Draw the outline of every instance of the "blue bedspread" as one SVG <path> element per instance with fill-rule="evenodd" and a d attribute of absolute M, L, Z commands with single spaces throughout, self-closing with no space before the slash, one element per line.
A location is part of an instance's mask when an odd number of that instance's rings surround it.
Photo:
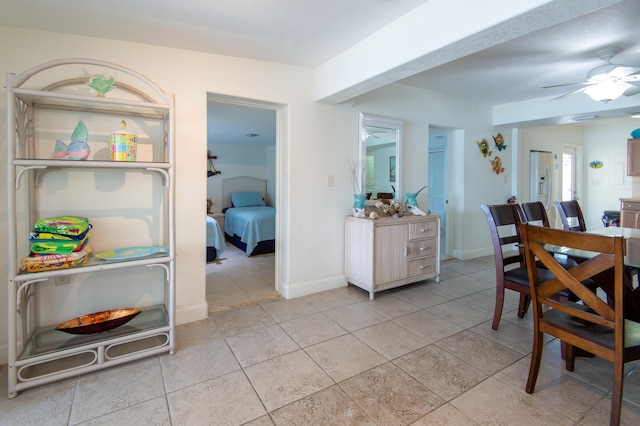
<path fill-rule="evenodd" d="M 275 208 L 266 206 L 254 206 L 252 207 L 230 208 L 226 210 L 225 215 L 224 229 L 225 233 L 232 236 L 237 235 L 241 237 L 241 241 L 246 244 L 246 253 L 251 254 L 259 242 L 275 239 L 275 216 L 276 212 Z"/>
<path fill-rule="evenodd" d="M 224 236 L 217 221 L 213 218 L 207 215 L 207 247 L 214 247 L 217 252 L 218 258 L 226 248 L 226 245 Z"/>

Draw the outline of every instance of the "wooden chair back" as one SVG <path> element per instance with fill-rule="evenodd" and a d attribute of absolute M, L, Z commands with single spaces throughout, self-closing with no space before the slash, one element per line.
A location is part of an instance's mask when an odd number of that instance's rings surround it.
<path fill-rule="evenodd" d="M 522 244 L 521 230 L 520 229 L 521 221 L 518 205 L 506 204 L 498 204 L 496 205 L 482 205 L 481 207 L 484 212 L 488 222 L 493 245 L 496 267 L 500 271 L 504 271 L 505 267 L 516 263 L 520 266 L 526 266 L 524 259 L 522 250 L 514 250 L 514 244 Z"/>
<path fill-rule="evenodd" d="M 611 424 L 619 424 L 621 404 L 624 362 L 640 358 L 640 324 L 624 320 L 624 295 L 625 277 L 624 270 L 625 238 L 574 232 L 525 224 L 521 228 L 529 274 L 534 321 L 534 344 L 531 365 L 526 388 L 527 393 L 533 393 L 540 365 L 544 333 L 557 337 L 565 345 L 567 368 L 573 370 L 574 348 L 578 348 L 608 360 L 614 363 L 614 384 L 611 413 Z M 546 245 L 566 247 L 596 253 L 593 257 L 568 270 L 558 263 L 557 259 L 546 249 Z M 597 280 L 606 279 L 613 288 L 613 303 L 607 304 L 582 282 L 589 279 Z M 559 291 L 567 290 L 577 295 L 581 302 L 561 301 L 551 298 Z M 555 277 L 550 279 L 541 279 L 536 260 L 544 265 Z M 625 327 L 632 327 L 639 333 L 630 335 L 627 328 L 628 341 L 625 342 Z"/>
<path fill-rule="evenodd" d="M 556 201 L 553 202 L 556 206 L 562 222 L 564 230 L 571 231 L 586 232 L 586 226 L 582 211 L 577 200 L 563 201 Z"/>
<path fill-rule="evenodd" d="M 515 248 L 523 243 L 520 232 L 521 223 L 519 210 L 519 206 L 510 204 L 499 204 L 495 205 L 482 205 L 481 207 L 487 219 L 491 236 L 494 251 L 496 275 L 496 297 L 492 329 L 497 329 L 501 318 L 504 302 L 505 289 L 513 290 L 520 293 L 520 301 L 518 311 L 518 315 L 521 319 L 527 311 L 530 304 L 528 276 L 522 248 Z"/>
<path fill-rule="evenodd" d="M 520 204 L 522 213 L 523 213 L 522 222 L 527 223 L 538 223 L 542 226 L 546 227 L 550 227 L 550 225 L 547 213 L 543 203 L 539 201 L 534 202 L 529 202 Z"/>

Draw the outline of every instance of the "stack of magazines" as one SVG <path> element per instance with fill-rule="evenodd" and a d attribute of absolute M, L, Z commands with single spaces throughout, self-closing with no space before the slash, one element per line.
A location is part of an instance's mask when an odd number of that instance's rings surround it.
<path fill-rule="evenodd" d="M 30 247 L 30 254 L 22 259 L 20 272 L 36 272 L 49 270 L 69 268 L 86 262 L 88 256 L 93 250 L 89 244 L 89 231 L 92 226 L 87 218 L 75 216 L 61 216 L 39 219 L 34 225 L 29 237 Z"/>

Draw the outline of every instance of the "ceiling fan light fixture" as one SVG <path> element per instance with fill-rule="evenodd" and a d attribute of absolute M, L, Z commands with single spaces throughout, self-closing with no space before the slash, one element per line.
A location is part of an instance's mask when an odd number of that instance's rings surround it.
<path fill-rule="evenodd" d="M 595 68 L 591 70 L 587 73 L 587 81 L 594 83 L 598 83 L 611 79 L 610 73 L 620 66 L 619 65 L 613 64 L 606 64 Z"/>
<path fill-rule="evenodd" d="M 583 91 L 594 100 L 605 103 L 618 98 L 631 86 L 627 83 L 616 81 L 603 81 L 590 86 Z"/>

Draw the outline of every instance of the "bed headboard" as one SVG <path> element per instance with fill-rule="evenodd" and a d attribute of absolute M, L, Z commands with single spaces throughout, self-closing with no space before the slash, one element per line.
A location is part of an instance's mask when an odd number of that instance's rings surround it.
<path fill-rule="evenodd" d="M 266 203 L 267 180 L 248 176 L 241 176 L 236 177 L 223 179 L 223 200 L 222 198 L 223 208 L 232 206 L 231 199 L 231 193 L 236 192 L 259 192 Z"/>

